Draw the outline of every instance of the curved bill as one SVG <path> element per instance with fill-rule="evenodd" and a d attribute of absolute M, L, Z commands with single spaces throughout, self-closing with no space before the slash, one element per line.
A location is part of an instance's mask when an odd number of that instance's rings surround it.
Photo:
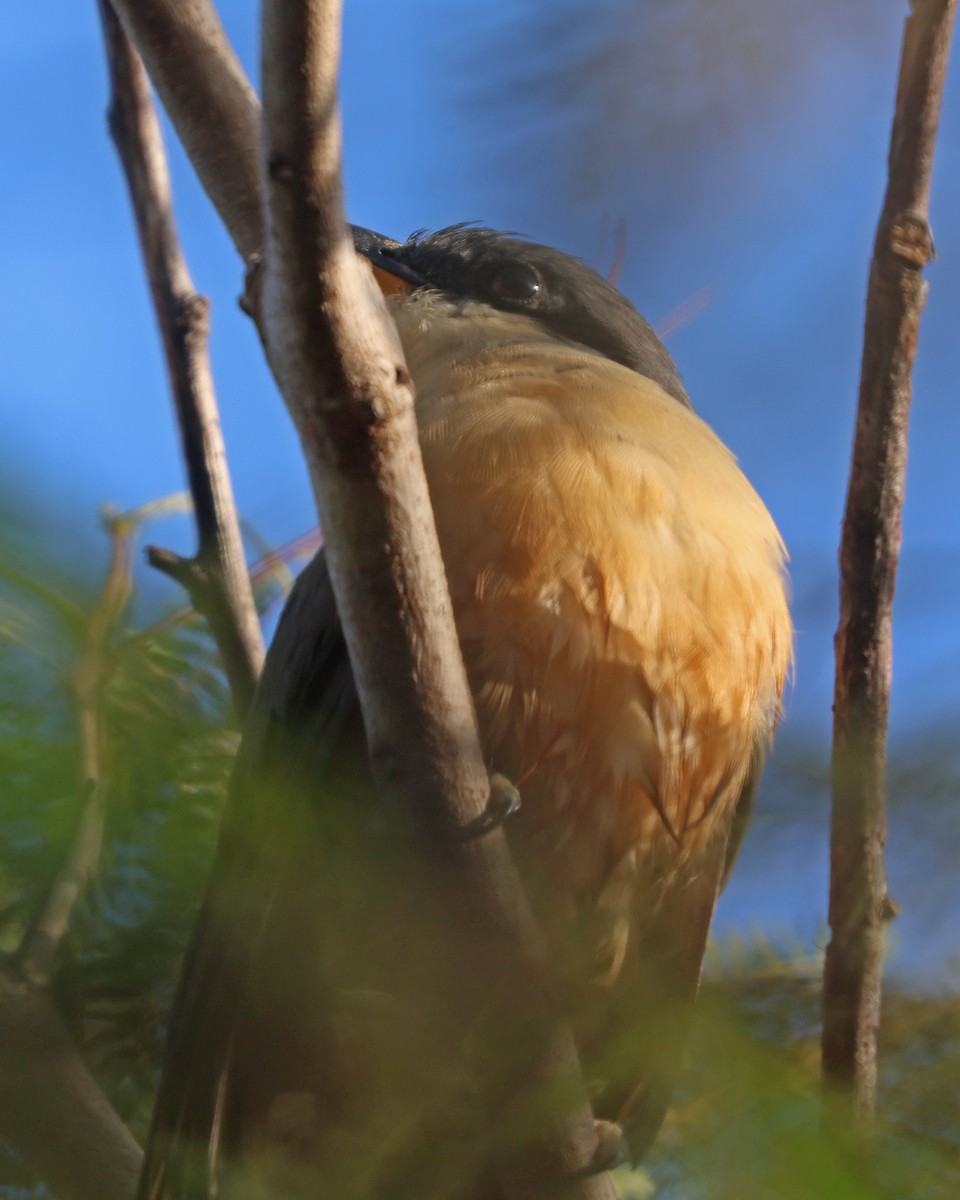
<path fill-rule="evenodd" d="M 376 280 L 384 294 L 406 293 L 424 285 L 424 279 L 404 264 L 396 255 L 404 248 L 402 243 L 356 225 L 350 225 L 356 251 L 371 262 Z"/>

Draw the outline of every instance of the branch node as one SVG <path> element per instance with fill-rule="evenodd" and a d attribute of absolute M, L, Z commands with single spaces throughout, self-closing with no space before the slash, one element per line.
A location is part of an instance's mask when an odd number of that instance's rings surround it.
<path fill-rule="evenodd" d="M 877 251 L 889 259 L 891 265 L 898 268 L 918 272 L 922 271 L 934 256 L 935 252 L 931 231 L 927 221 L 913 213 L 900 213 L 892 220 L 885 223 L 878 232 Z"/>
<path fill-rule="evenodd" d="M 901 907 L 898 901 L 886 894 L 880 902 L 878 910 L 878 917 L 883 922 L 889 922 L 897 918 L 901 912 Z"/>
<path fill-rule="evenodd" d="M 270 181 L 286 185 L 294 182 L 296 178 L 295 172 L 286 155 L 281 152 L 275 151 L 270 154 L 267 161 L 267 171 Z"/>
<path fill-rule="evenodd" d="M 192 339 L 205 338 L 209 331 L 210 323 L 211 301 L 202 293 L 192 290 L 175 298 L 174 303 L 174 320 L 177 327 L 182 333 L 185 341 L 189 343 Z"/>
<path fill-rule="evenodd" d="M 195 592 L 210 585 L 209 573 L 197 557 L 185 557 L 165 548 L 151 545 L 146 548 L 146 555 L 149 565 L 173 579 L 182 586 L 195 602 Z"/>
<path fill-rule="evenodd" d="M 243 313 L 252 319 L 259 330 L 261 323 L 260 317 L 263 286 L 265 274 L 263 259 L 261 255 L 256 255 L 250 261 L 247 266 L 244 277 L 244 291 L 238 298 L 238 306 Z"/>

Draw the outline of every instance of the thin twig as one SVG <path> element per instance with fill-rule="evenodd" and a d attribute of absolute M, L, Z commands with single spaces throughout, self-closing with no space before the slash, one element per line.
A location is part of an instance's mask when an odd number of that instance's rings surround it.
<path fill-rule="evenodd" d="M 675 333 L 686 326 L 715 301 L 715 290 L 713 284 L 706 284 L 686 298 L 655 323 L 654 328 L 657 336 L 666 341 Z"/>
<path fill-rule="evenodd" d="M 220 424 L 207 347 L 209 308 L 206 298 L 196 293 L 177 237 L 166 158 L 146 73 L 108 0 L 98 0 L 111 79 L 110 129 L 125 173 L 166 358 L 198 532 L 197 556 L 187 559 L 153 546 L 147 551 L 150 563 L 183 584 L 198 611 L 203 614 L 216 641 L 238 713 L 245 716 L 264 660 L 264 645 L 246 564 Z"/>
<path fill-rule="evenodd" d="M 921 275 L 934 250 L 928 223 L 931 170 L 956 0 L 915 0 L 905 30 L 889 158 L 889 180 L 875 242 L 868 289 L 858 410 L 841 547 L 841 613 L 836 639 L 830 906 L 831 940 L 827 950 L 824 987 L 822 1061 L 825 1093 L 845 1097 L 855 1120 L 868 1124 L 875 1102 L 882 971 L 886 925 L 897 910 L 888 896 L 883 853 L 885 842 L 886 743 L 892 658 L 891 611 L 900 545 L 912 369 L 926 287 Z"/>
<path fill-rule="evenodd" d="M 278 594 L 276 598 L 268 598 L 261 610 L 261 615 L 265 615 L 276 601 L 285 599 L 292 587 L 294 576 L 288 565 L 297 561 L 312 558 L 323 543 L 322 535 L 317 527 L 278 547 L 266 550 L 263 556 L 250 564 L 249 573 L 254 586 L 272 582 Z M 148 644 L 164 633 L 186 626 L 200 618 L 196 610 L 190 603 L 165 613 L 150 624 L 128 635 L 126 645 L 131 648 Z"/>
<path fill-rule="evenodd" d="M 26 929 L 15 959 L 20 974 L 36 985 L 47 984 L 55 955 L 68 929 L 74 906 L 98 867 L 103 839 L 104 807 L 102 693 L 109 672 L 112 638 L 130 597 L 132 586 L 132 557 L 134 525 L 124 517 L 107 515 L 105 519 L 112 542 L 110 563 L 102 592 L 90 616 L 83 648 L 74 670 L 72 681 L 79 733 L 81 786 L 84 794 L 77 827 L 60 867 Z"/>
<path fill-rule="evenodd" d="M 263 244 L 262 210 L 258 166 L 261 106 L 230 44 L 211 0 L 113 0 L 113 4 L 135 45 L 203 185 L 244 261 L 250 264 L 260 252 Z"/>
<path fill-rule="evenodd" d="M 269 358 L 302 439 L 318 505 L 338 607 L 348 644 L 375 773 L 429 842 L 445 845 L 444 853 L 455 866 L 457 922 L 462 921 L 465 945 L 497 945 L 501 979 L 512 980 L 507 998 L 477 962 L 469 986 L 498 1007 L 505 1028 L 538 1030 L 527 1076 L 537 1078 L 545 1094 L 566 1090 L 569 1102 L 562 1116 L 498 1166 L 505 1197 L 529 1196 L 565 1179 L 570 1197 L 612 1197 L 607 1176 L 570 1179 L 591 1161 L 597 1138 L 579 1079 L 576 1051 L 570 1033 L 534 1008 L 549 992 L 546 948 L 528 908 L 501 830 L 469 842 L 450 835 L 481 820 L 491 790 L 480 747 L 419 450 L 410 380 L 396 336 L 369 271 L 361 268 L 345 225 L 340 170 L 341 131 L 336 94 L 340 39 L 340 3 L 292 0 L 263 8 L 264 160 L 268 239 L 259 305 Z"/>

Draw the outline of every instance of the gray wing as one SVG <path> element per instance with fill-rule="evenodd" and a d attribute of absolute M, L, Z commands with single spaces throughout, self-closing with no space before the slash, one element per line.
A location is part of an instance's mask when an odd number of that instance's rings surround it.
<path fill-rule="evenodd" d="M 755 744 L 751 765 L 738 802 L 734 812 L 726 848 L 719 889 L 721 892 L 728 881 L 738 856 L 754 813 L 758 788 L 765 763 L 766 751 L 766 739 Z"/>
<path fill-rule="evenodd" d="M 316 851 L 336 813 L 322 811 L 326 798 L 334 809 L 358 788 L 339 789 L 345 774 L 365 762 L 358 707 L 327 570 L 321 553 L 302 573 L 283 612 L 251 711 L 235 770 L 211 878 L 185 959 L 169 1025 L 163 1073 L 139 1191 L 142 1200 L 215 1196 L 234 1147 L 258 1140 L 258 1130 L 283 1119 L 276 1098 L 311 1095 L 313 1104 L 339 1105 L 336 1052 L 318 954 L 310 954 L 311 943 L 322 937 L 322 898 L 317 891 Z"/>
<path fill-rule="evenodd" d="M 764 758 L 763 745 L 757 745 L 746 780 L 728 825 L 687 868 L 677 872 L 653 902 L 648 894 L 640 896 L 636 924 L 644 932 L 629 949 L 616 983 L 596 994 L 587 1009 L 580 1033 L 585 1062 L 601 1086 L 596 1099 L 597 1114 L 622 1125 L 633 1160 L 640 1160 L 652 1145 L 666 1114 L 679 1075 L 716 900 L 730 874 L 751 817 Z"/>

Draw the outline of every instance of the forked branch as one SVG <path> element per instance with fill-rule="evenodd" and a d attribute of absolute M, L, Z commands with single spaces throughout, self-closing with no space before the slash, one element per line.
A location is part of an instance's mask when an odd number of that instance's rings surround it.
<path fill-rule="evenodd" d="M 244 261 L 252 262 L 263 248 L 262 208 L 258 167 L 260 104 L 227 38 L 211 0 L 111 0 L 140 55 L 200 179 Z"/>
<path fill-rule="evenodd" d="M 181 582 L 207 623 L 216 642 L 239 715 L 246 714 L 264 659 L 263 639 L 246 564 L 222 434 L 207 347 L 209 307 L 206 298 L 196 293 L 177 237 L 166 157 L 146 73 L 108 0 L 98 0 L 111 79 L 110 127 L 125 173 L 166 359 L 198 532 L 198 551 L 190 560 L 152 546 L 148 552 L 151 564 Z"/>

